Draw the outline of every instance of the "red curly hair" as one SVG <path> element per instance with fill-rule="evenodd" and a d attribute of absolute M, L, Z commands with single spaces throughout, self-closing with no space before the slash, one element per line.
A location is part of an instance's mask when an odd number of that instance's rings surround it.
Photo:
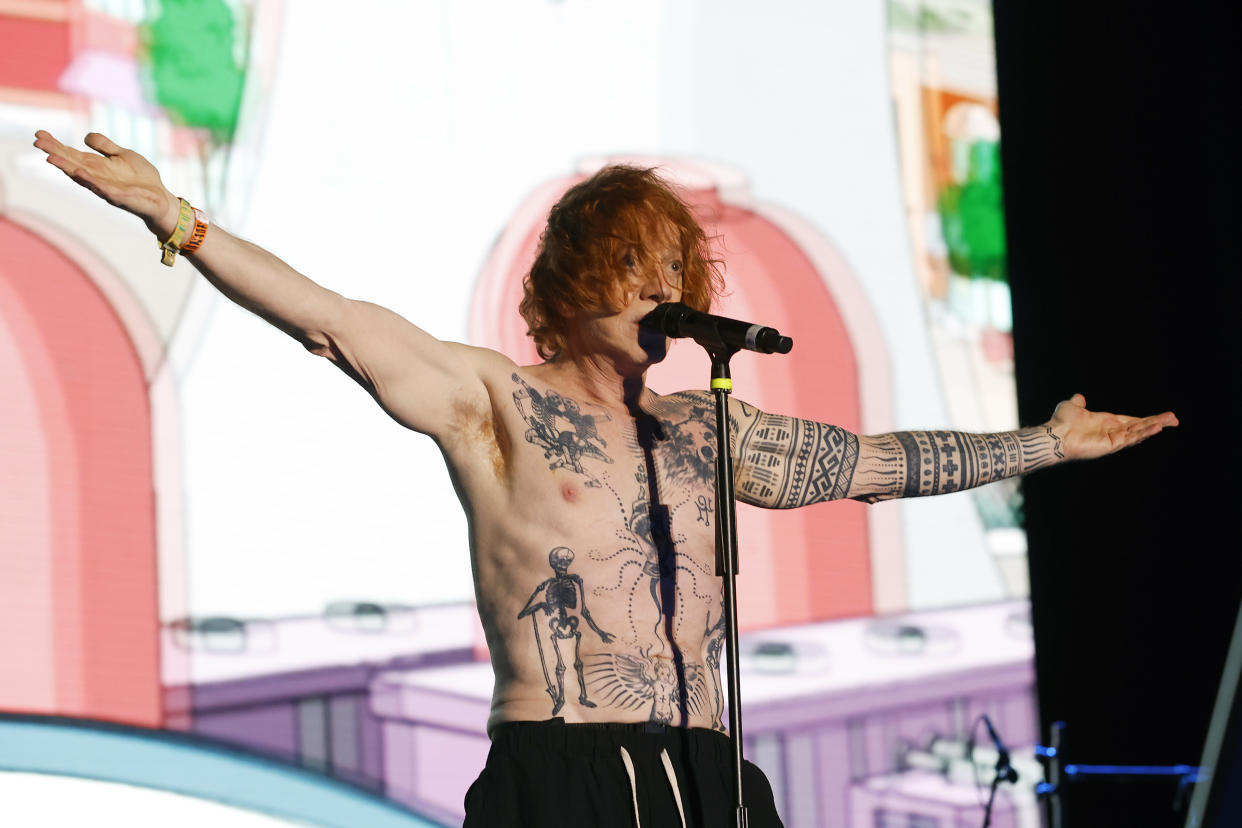
<path fill-rule="evenodd" d="M 695 310 L 706 311 L 724 288 L 718 260 L 711 258 L 707 237 L 687 205 L 653 169 L 616 165 L 605 167 L 589 179 L 570 188 L 551 210 L 533 265 L 523 282 L 524 294 L 519 309 L 542 359 L 551 359 L 565 349 L 572 317 L 578 313 L 617 312 L 625 305 L 626 257 L 636 255 L 643 267 L 655 267 L 661 244 L 675 242 L 681 253 L 683 269 L 682 302 Z"/>

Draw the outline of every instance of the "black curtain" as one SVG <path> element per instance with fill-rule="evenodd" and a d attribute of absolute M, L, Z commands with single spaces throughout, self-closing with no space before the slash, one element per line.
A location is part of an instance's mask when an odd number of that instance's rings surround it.
<path fill-rule="evenodd" d="M 1238 117 L 1241 50 L 1234 3 L 995 3 L 1000 118 L 1020 417 L 1025 425 L 1045 421 L 1057 401 L 1081 391 L 1091 408 L 1137 415 L 1173 409 L 1183 424 L 1134 449 L 1102 460 L 1059 467 L 1024 480 L 1042 733 L 1057 719 L 1068 722 L 1066 761 L 1086 763 L 1198 764 L 1242 586 L 1239 479 L 1242 472 L 1237 403 L 1242 269 Z M 1171 783 L 1074 785 L 1066 802 L 1071 826 L 1177 826 Z"/>

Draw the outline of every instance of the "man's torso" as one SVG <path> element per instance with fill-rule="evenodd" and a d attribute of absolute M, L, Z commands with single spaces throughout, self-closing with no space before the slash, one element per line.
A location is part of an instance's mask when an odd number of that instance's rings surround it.
<path fill-rule="evenodd" d="M 462 410 L 460 430 L 440 441 L 470 522 L 476 594 L 497 680 L 489 727 L 501 721 L 540 720 L 558 716 L 568 721 L 643 721 L 720 729 L 723 697 L 719 670 L 723 644 L 721 579 L 715 575 L 714 542 L 716 523 L 714 492 L 716 441 L 712 403 L 708 394 L 645 395 L 643 406 L 614 412 L 558 392 L 539 367 L 518 368 L 498 362 L 484 376 L 492 411 Z"/>

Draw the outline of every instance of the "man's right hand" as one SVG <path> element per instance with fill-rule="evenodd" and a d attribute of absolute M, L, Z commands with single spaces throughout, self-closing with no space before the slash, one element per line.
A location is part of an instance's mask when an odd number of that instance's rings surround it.
<path fill-rule="evenodd" d="M 167 238 L 175 228 L 179 211 L 179 199 L 165 188 L 156 168 L 139 153 L 121 147 L 100 133 L 88 133 L 84 143 L 97 154 L 82 151 L 66 146 L 44 129 L 36 133 L 34 146 L 47 154 L 47 161 L 61 170 L 74 181 L 112 204 L 138 216 L 159 239 Z"/>

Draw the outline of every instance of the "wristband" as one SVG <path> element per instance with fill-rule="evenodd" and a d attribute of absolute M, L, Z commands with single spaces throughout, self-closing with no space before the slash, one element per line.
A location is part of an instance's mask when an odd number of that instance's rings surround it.
<path fill-rule="evenodd" d="M 195 253 L 201 245 L 207 233 L 209 225 L 209 221 L 205 212 L 196 207 L 193 207 L 194 225 L 188 240 L 180 247 L 180 253 L 185 254 Z"/>
<path fill-rule="evenodd" d="M 194 221 L 194 208 L 183 197 L 180 201 L 180 209 L 177 224 L 173 232 L 167 240 L 157 245 L 163 250 L 161 260 L 162 264 L 170 267 L 174 264 L 175 257 L 185 239 Z"/>

